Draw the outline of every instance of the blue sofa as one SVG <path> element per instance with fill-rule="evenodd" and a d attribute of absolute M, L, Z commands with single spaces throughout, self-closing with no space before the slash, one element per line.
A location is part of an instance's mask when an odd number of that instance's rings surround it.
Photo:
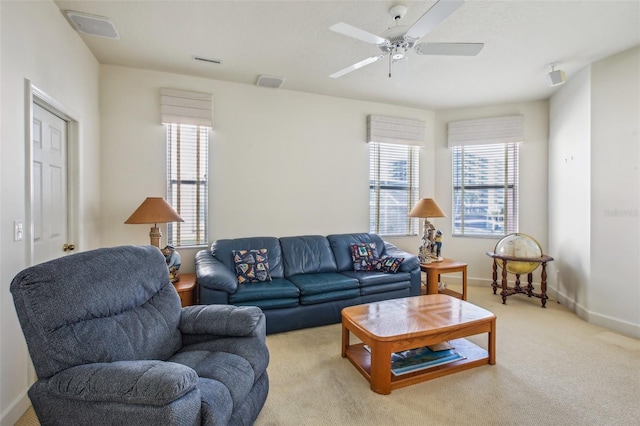
<path fill-rule="evenodd" d="M 341 311 L 344 307 L 388 299 L 419 295 L 421 283 L 420 269 L 418 257 L 398 249 L 375 234 L 365 233 L 282 237 L 259 237 L 216 240 L 209 249 L 198 252 L 195 259 L 198 291 L 200 304 L 228 304 L 240 306 L 259 306 L 267 318 L 267 334 L 341 322 Z M 236 275 L 233 250 L 255 250 L 266 249 L 271 280 L 257 283 L 239 283 Z M 351 254 L 351 245 L 359 243 L 375 243 L 378 255 L 405 259 L 396 273 L 386 273 L 374 271 L 355 271 Z"/>

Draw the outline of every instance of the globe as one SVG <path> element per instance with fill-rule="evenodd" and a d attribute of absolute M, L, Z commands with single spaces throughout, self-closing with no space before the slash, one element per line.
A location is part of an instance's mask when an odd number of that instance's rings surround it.
<path fill-rule="evenodd" d="M 532 237 L 526 234 L 520 233 L 512 233 L 499 240 L 495 247 L 494 252 L 499 255 L 520 258 L 537 258 L 542 256 L 542 250 L 540 244 Z M 540 264 L 540 262 L 513 261 L 509 260 L 506 267 L 507 272 L 522 275 L 527 274 L 535 270 Z M 496 259 L 496 263 L 503 269 L 503 259 Z"/>

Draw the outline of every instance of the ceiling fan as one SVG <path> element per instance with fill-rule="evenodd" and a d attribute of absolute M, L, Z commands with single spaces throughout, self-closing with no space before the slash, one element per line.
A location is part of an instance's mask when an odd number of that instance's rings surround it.
<path fill-rule="evenodd" d="M 389 54 L 389 77 L 391 77 L 391 64 L 400 61 L 406 61 L 408 52 L 413 51 L 421 55 L 436 55 L 475 56 L 482 50 L 484 43 L 416 43 L 435 28 L 463 4 L 465 0 L 439 0 L 419 19 L 410 27 L 398 25 L 400 21 L 404 16 L 407 9 L 404 5 L 395 5 L 388 11 L 396 23 L 395 27 L 389 28 L 382 37 L 342 22 L 332 25 L 330 30 L 377 46 L 383 53 L 363 60 L 330 75 L 331 78 L 337 78 L 375 62 Z"/>

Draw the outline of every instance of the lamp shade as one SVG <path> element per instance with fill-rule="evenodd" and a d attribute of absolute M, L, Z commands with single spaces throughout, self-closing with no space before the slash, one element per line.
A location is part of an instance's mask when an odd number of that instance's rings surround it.
<path fill-rule="evenodd" d="M 442 217 L 446 217 L 446 215 L 438 205 L 432 198 L 423 198 L 418 201 L 412 210 L 408 214 L 409 217 L 426 218 Z"/>
<path fill-rule="evenodd" d="M 127 224 L 152 224 L 172 222 L 185 222 L 168 202 L 163 197 L 148 197 L 133 213 L 124 223 Z"/>

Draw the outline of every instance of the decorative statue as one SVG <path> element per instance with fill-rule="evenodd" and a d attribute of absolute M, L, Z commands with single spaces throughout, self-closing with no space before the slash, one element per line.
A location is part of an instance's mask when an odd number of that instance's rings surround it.
<path fill-rule="evenodd" d="M 166 259 L 168 270 L 169 268 L 170 281 L 173 283 L 179 281 L 179 275 L 178 271 L 181 265 L 181 257 L 178 253 L 173 246 L 168 245 L 163 249 L 161 250 L 164 255 Z"/>
<path fill-rule="evenodd" d="M 422 244 L 419 250 L 419 258 L 421 263 L 430 263 L 433 261 L 432 250 L 432 246 L 434 237 L 435 227 L 431 224 L 425 223 L 425 231 L 422 237 Z"/>
<path fill-rule="evenodd" d="M 439 229 L 435 232 L 435 236 L 432 245 L 432 249 L 431 251 L 434 256 L 439 260 L 441 260 L 441 252 L 442 242 L 443 236 L 442 238 L 442 233 Z"/>

